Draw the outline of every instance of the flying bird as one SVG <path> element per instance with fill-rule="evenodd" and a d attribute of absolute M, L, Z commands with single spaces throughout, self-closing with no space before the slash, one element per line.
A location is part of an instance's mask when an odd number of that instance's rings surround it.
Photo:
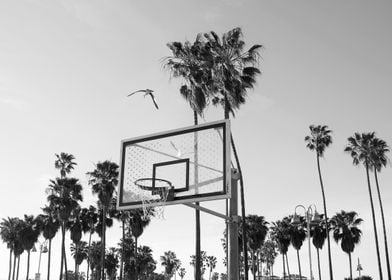
<path fill-rule="evenodd" d="M 142 90 L 138 90 L 129 94 L 128 97 L 134 95 L 136 93 L 141 92 L 145 92 L 144 97 L 148 96 L 146 95 L 150 96 L 156 108 L 159 109 L 159 108 L 155 99 L 154 93 L 153 95 L 154 90 L 148 89 L 144 89 Z"/>

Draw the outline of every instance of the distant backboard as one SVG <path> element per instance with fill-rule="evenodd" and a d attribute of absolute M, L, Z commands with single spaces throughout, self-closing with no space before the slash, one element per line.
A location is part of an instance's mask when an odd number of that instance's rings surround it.
<path fill-rule="evenodd" d="M 124 209 L 141 208 L 146 201 L 156 206 L 221 199 L 228 198 L 230 193 L 230 126 L 229 121 L 218 121 L 154 134 L 130 139 L 123 140 L 121 146 L 120 181 L 118 195 L 118 209 Z M 164 199 L 162 199 L 162 189 L 170 191 Z"/>

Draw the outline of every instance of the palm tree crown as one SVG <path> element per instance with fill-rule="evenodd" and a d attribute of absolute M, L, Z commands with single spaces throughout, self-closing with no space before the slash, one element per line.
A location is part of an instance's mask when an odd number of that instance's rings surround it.
<path fill-rule="evenodd" d="M 311 134 L 305 137 L 305 141 L 307 142 L 307 146 L 310 150 L 315 151 L 316 151 L 318 156 L 323 157 L 325 149 L 331 144 L 332 144 L 332 137 L 330 136 L 331 130 L 328 129 L 328 126 L 324 125 L 320 125 L 314 126 L 315 125 L 310 125 L 309 129 Z"/>

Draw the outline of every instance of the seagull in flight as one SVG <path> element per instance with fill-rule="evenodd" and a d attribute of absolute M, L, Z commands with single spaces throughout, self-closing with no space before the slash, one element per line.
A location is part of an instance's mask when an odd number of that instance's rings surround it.
<path fill-rule="evenodd" d="M 136 93 L 141 92 L 145 92 L 144 97 L 148 96 L 146 95 L 150 96 L 156 108 L 159 109 L 159 108 L 155 99 L 154 93 L 153 95 L 154 90 L 148 89 L 144 89 L 142 90 L 138 90 L 129 94 L 128 97 L 134 95 Z"/>

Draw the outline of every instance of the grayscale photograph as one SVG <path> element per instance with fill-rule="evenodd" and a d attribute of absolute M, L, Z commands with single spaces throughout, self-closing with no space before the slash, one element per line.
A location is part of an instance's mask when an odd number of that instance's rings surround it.
<path fill-rule="evenodd" d="M 357 0 L 326 1 L 208 0 L 0 0 L 0 168 L 1 172 L 0 219 L 0 280 L 392 280 L 392 173 L 391 164 L 392 126 L 392 2 Z"/>

